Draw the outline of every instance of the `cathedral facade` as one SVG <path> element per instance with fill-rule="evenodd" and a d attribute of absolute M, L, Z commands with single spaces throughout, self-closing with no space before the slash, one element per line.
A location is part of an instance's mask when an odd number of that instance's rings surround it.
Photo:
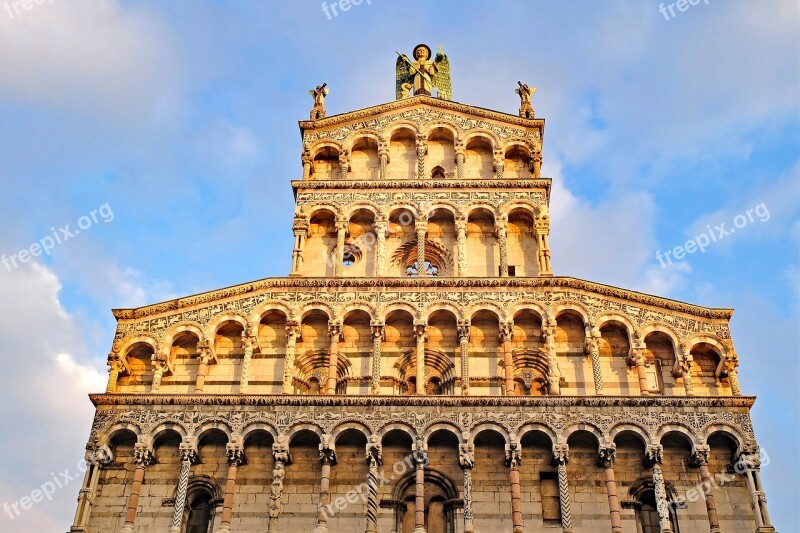
<path fill-rule="evenodd" d="M 764 454 L 757 445 L 749 412 L 756 398 L 742 394 L 737 373 L 738 359 L 728 327 L 733 310 L 702 307 L 552 273 L 550 261 L 550 180 L 541 176 L 544 119 L 536 118 L 530 99 L 535 89 L 519 83 L 520 111 L 513 115 L 452 102 L 447 57 L 420 44 L 411 57 L 397 57 L 397 101 L 330 117 L 325 112 L 326 85 L 317 86 L 310 120 L 302 122 L 302 179 L 295 180 L 294 248 L 288 277 L 270 278 L 140 308 L 114 310 L 118 325 L 108 361 L 109 377 L 106 393 L 90 396 L 97 409 L 86 450 L 89 463 L 71 532 L 300 532 L 433 533 L 546 531 L 634 533 L 773 532 L 760 475 Z"/>

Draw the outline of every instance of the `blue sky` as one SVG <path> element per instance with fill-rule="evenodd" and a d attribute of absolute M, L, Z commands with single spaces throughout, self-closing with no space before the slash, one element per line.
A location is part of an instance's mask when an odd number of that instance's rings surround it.
<path fill-rule="evenodd" d="M 800 277 L 800 11 L 794 0 L 702 2 L 667 19 L 652 1 L 569 2 L 439 2 L 371 0 L 328 19 L 319 1 L 237 2 L 50 0 L 19 11 L 0 0 L 0 254 L 10 255 L 107 204 L 114 220 L 100 219 L 45 255 L 9 271 L 0 264 L 0 311 L 2 418 L 0 500 L 13 503 L 78 461 L 93 414 L 85 393 L 102 390 L 114 323 L 109 308 L 135 306 L 269 276 L 285 276 L 290 268 L 293 202 L 289 181 L 301 175 L 298 120 L 306 118 L 312 102 L 306 91 L 325 80 L 329 84 L 328 111 L 332 115 L 393 100 L 395 50 L 407 53 L 419 42 L 443 46 L 451 59 L 455 101 L 515 113 L 517 79 L 538 87 L 534 107 L 546 121 L 543 174 L 553 178 L 552 241 L 554 271 L 709 306 L 736 308 L 732 324 L 744 392 L 760 396 L 753 413 L 757 436 L 772 460 L 763 473 L 773 517 L 780 531 L 798 531 L 798 412 Z M 80 479 L 12 521 L 0 513 L 3 531 L 63 531 L 71 521 Z M 735 217 L 761 204 L 770 214 L 664 269 L 655 252 L 668 250 L 721 223 L 732 228 Z"/>

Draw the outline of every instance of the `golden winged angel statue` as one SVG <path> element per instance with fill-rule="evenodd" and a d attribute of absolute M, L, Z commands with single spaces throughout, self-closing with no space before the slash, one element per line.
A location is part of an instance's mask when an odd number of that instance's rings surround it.
<path fill-rule="evenodd" d="M 449 60 L 440 46 L 435 58 L 431 60 L 432 54 L 431 50 L 426 44 L 419 44 L 414 49 L 413 54 L 414 62 L 404 54 L 398 53 L 398 58 L 396 62 L 396 99 L 403 99 L 412 96 L 425 95 L 432 96 L 435 88 L 438 98 L 451 101 L 452 95 Z"/>

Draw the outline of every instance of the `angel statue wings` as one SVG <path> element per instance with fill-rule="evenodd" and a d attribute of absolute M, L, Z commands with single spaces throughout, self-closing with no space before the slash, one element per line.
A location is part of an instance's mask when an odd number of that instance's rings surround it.
<path fill-rule="evenodd" d="M 326 82 L 321 85 L 319 85 L 314 89 L 308 91 L 309 95 L 314 99 L 314 105 L 311 111 L 310 116 L 312 121 L 323 119 L 326 115 L 325 104 L 325 98 L 329 92 Z"/>
<path fill-rule="evenodd" d="M 413 61 L 403 54 L 398 53 L 398 58 L 396 62 L 396 99 L 403 99 L 412 96 L 424 95 L 432 96 L 435 88 L 438 98 L 446 100 L 451 100 L 452 95 L 449 60 L 440 46 L 435 58 L 431 60 L 432 54 L 430 48 L 424 44 L 419 44 L 413 50 Z"/>

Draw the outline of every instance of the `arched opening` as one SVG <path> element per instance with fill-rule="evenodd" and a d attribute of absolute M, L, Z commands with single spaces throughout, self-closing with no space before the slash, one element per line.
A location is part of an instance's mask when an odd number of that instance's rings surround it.
<path fill-rule="evenodd" d="M 131 393 L 136 392 L 140 393 L 149 392 L 153 377 L 152 357 L 154 353 L 153 347 L 149 344 L 145 342 L 138 342 L 129 347 L 125 355 L 126 363 L 127 361 L 128 372 L 119 376 L 117 383 L 117 392 L 126 393 Z"/>
<path fill-rule="evenodd" d="M 374 139 L 370 137 L 362 137 L 353 144 L 351 152 L 351 166 L 349 179 L 356 180 L 374 180 L 379 179 L 380 173 L 380 160 L 378 152 L 378 142 Z"/>
<path fill-rule="evenodd" d="M 199 337 L 193 332 L 189 331 L 185 331 L 178 334 L 174 339 L 170 348 L 170 359 L 174 365 L 174 375 L 163 378 L 161 392 L 179 392 L 186 393 L 194 391 L 194 385 L 197 379 L 197 374 L 199 367 L 197 346 L 199 342 Z M 179 382 L 182 386 L 179 387 Z"/>
<path fill-rule="evenodd" d="M 270 393 L 280 393 L 282 389 L 282 379 L 285 364 L 287 335 L 286 326 L 287 319 L 285 314 L 278 310 L 270 310 L 263 315 L 258 325 L 258 345 L 259 349 L 252 357 L 249 384 L 253 387 L 257 387 Z M 272 377 L 268 382 L 267 377 Z"/>
<path fill-rule="evenodd" d="M 391 134 L 389 149 L 389 162 L 387 168 L 387 172 L 389 179 L 403 179 L 407 180 L 416 178 L 417 164 L 416 139 L 416 134 L 411 128 L 399 128 Z"/>
<path fill-rule="evenodd" d="M 556 319 L 557 325 L 555 339 L 557 357 L 562 381 L 561 394 L 582 394 L 589 390 L 594 390 L 593 375 L 591 362 L 585 353 L 585 326 L 583 317 L 579 312 L 569 309 L 559 314 Z"/>
<path fill-rule="evenodd" d="M 496 505 L 497 513 L 511 513 L 510 494 L 507 487 L 509 483 L 508 468 L 504 466 L 505 456 L 505 440 L 502 434 L 492 429 L 485 429 L 480 431 L 474 436 L 475 458 L 472 475 L 472 494 L 473 502 L 486 498 L 493 500 L 498 496 L 498 489 L 504 491 L 502 502 Z M 474 511 L 473 523 L 476 531 L 497 531 L 497 517 L 490 514 L 473 503 Z"/>
<path fill-rule="evenodd" d="M 426 348 L 433 352 L 441 353 L 442 365 L 430 372 L 430 377 L 425 389 L 430 391 L 429 394 L 453 394 L 455 390 L 455 356 L 458 345 L 456 316 L 450 310 L 436 310 L 429 316 L 428 323 Z M 426 360 L 426 365 L 437 363 L 437 358 L 432 357 L 430 362 Z"/>
<path fill-rule="evenodd" d="M 599 341 L 599 351 L 601 366 L 604 370 L 604 388 L 608 394 L 631 395 L 641 394 L 636 369 L 629 367 L 627 360 L 630 350 L 630 340 L 627 329 L 622 323 L 615 321 L 610 321 L 603 324 L 600 329 L 601 337 Z"/>
<path fill-rule="evenodd" d="M 347 276 L 375 276 L 375 245 L 377 240 L 374 229 L 375 223 L 375 215 L 368 209 L 359 209 L 351 215 L 348 226 L 348 237 L 344 253 L 344 271 Z"/>
<path fill-rule="evenodd" d="M 402 476 L 410 472 L 414 472 L 415 468 L 410 459 L 414 439 L 406 431 L 399 429 L 393 429 L 385 433 L 381 440 L 384 465 L 392 465 L 390 469 L 393 476 Z M 396 484 L 379 484 L 378 494 L 381 505 L 378 517 L 378 531 L 404 532 L 403 528 L 409 515 L 407 506 L 401 495 L 397 494 L 395 490 Z M 410 514 L 413 518 L 413 506 Z M 411 527 L 413 532 L 413 522 Z"/>
<path fill-rule="evenodd" d="M 391 212 L 389 218 L 388 230 L 386 238 L 386 245 L 387 257 L 392 258 L 388 271 L 388 275 L 393 276 L 405 276 L 406 272 L 408 259 L 415 250 L 416 243 L 415 224 L 416 217 L 410 210 L 403 208 L 398 208 Z"/>
<path fill-rule="evenodd" d="M 305 394 L 310 394 L 312 390 L 325 391 L 330 353 L 330 339 L 328 331 L 329 321 L 328 315 L 323 311 L 314 309 L 308 312 L 302 317 L 300 326 L 301 334 L 296 346 L 296 353 L 294 375 L 294 386 L 296 393 Z M 346 360 L 343 356 L 341 359 Z"/>
<path fill-rule="evenodd" d="M 369 394 L 371 389 L 371 359 L 372 355 L 371 318 L 369 314 L 362 310 L 355 310 L 347 314 L 344 319 L 342 332 L 344 341 L 340 343 L 340 353 L 350 361 L 354 374 L 349 381 L 343 384 L 348 394 Z"/>
<path fill-rule="evenodd" d="M 499 337 L 500 333 L 498 316 L 493 312 L 486 310 L 480 310 L 473 315 L 471 319 L 469 350 L 470 377 L 485 377 L 481 380 L 471 379 L 470 388 L 478 395 L 486 395 L 501 394 L 503 386 L 502 379 L 504 373 L 501 364 L 503 357 Z"/>
<path fill-rule="evenodd" d="M 281 514 L 281 521 L 286 526 L 295 523 L 306 524 L 305 530 L 311 530 L 316 522 L 317 512 L 317 504 L 319 500 L 322 465 L 320 459 L 320 438 L 315 432 L 308 429 L 302 429 L 292 435 L 289 444 L 292 462 L 285 467 L 283 510 Z M 306 495 L 302 498 L 286 497 L 291 494 Z M 332 475 L 336 466 L 331 468 Z M 283 524 L 280 530 L 285 530 Z M 296 532 L 302 528 L 295 528 Z"/>
<path fill-rule="evenodd" d="M 341 170 L 339 158 L 340 154 L 338 149 L 332 146 L 328 146 L 320 149 L 314 156 L 311 177 L 312 179 L 321 180 L 325 180 L 340 179 L 341 175 Z"/>
<path fill-rule="evenodd" d="M 540 430 L 526 431 L 521 437 L 520 442 L 523 456 L 523 460 L 519 468 L 522 500 L 533 504 L 523 506 L 523 519 L 526 526 L 534 530 L 546 527 L 557 527 L 561 525 L 561 517 L 557 470 L 553 463 L 553 442 L 547 434 Z"/>
<path fill-rule="evenodd" d="M 699 395 L 708 395 L 731 394 L 728 379 L 721 376 L 722 357 L 717 347 L 709 343 L 701 342 L 693 346 L 690 352 L 694 361 L 691 366 L 691 371 L 695 393 Z"/>
<path fill-rule="evenodd" d="M 519 310 L 514 316 L 513 325 L 512 353 L 515 370 L 515 395 L 523 395 L 542 396 L 548 394 L 547 382 L 548 378 L 548 363 L 546 355 L 542 353 L 542 320 L 539 314 L 529 309 Z"/>
<path fill-rule="evenodd" d="M 509 275 L 522 276 L 538 276 L 538 249 L 534 226 L 534 221 L 532 213 L 525 209 L 515 209 L 510 212 L 508 219 L 507 250 L 509 269 Z"/>
<path fill-rule="evenodd" d="M 428 150 L 426 161 L 431 171 L 431 177 L 434 179 L 446 179 L 453 176 L 455 172 L 455 139 L 452 131 L 446 128 L 441 127 L 437 127 L 430 132 L 428 138 Z"/>
<path fill-rule="evenodd" d="M 336 216 L 332 211 L 325 209 L 314 211 L 310 218 L 308 234 L 305 242 L 304 255 L 306 259 L 303 263 L 302 274 L 310 276 L 333 276 L 335 263 L 337 259 L 335 252 L 337 241 Z"/>
<path fill-rule="evenodd" d="M 470 179 L 491 179 L 494 177 L 493 166 L 493 146 L 491 142 L 488 138 L 478 136 L 470 139 L 466 146 L 465 171 L 465 178 Z"/>
<path fill-rule="evenodd" d="M 652 394 L 663 394 L 668 393 L 676 394 L 675 379 L 672 374 L 676 362 L 675 349 L 671 338 L 666 333 L 656 331 L 648 334 L 644 340 L 646 349 L 645 352 L 648 364 L 648 388 Z"/>
<path fill-rule="evenodd" d="M 337 465 L 331 469 L 330 491 L 331 502 L 342 501 L 348 501 L 344 508 L 338 509 L 328 517 L 328 527 L 331 532 L 342 532 L 354 530 L 353 523 L 363 527 L 367 506 L 364 498 L 352 499 L 352 492 L 354 488 L 361 488 L 363 483 L 368 479 L 368 465 L 364 458 L 367 438 L 361 430 L 355 429 L 346 429 L 337 435 L 335 443 Z"/>
<path fill-rule="evenodd" d="M 387 314 L 385 322 L 385 339 L 382 344 L 382 368 L 394 369 L 394 379 L 392 383 L 392 394 L 414 394 L 416 390 L 416 381 L 410 381 L 410 377 L 405 375 L 400 367 L 400 360 L 407 351 L 415 347 L 416 343 L 414 332 L 414 319 L 412 314 L 406 310 L 396 309 Z"/>
<path fill-rule="evenodd" d="M 425 468 L 425 480 L 424 523 L 426 533 L 448 533 L 456 531 L 456 510 L 463 505 L 463 501 L 459 501 L 457 488 L 450 478 L 437 469 Z M 394 492 L 397 501 L 401 503 L 400 507 L 401 511 L 398 521 L 401 526 L 397 531 L 404 533 L 413 533 L 415 525 L 416 500 L 415 496 L 416 486 L 415 473 L 411 472 L 399 480 Z"/>
<path fill-rule="evenodd" d="M 235 321 L 226 321 L 217 329 L 214 339 L 214 350 L 218 360 L 213 376 L 213 380 L 206 380 L 204 391 L 210 393 L 217 392 L 226 393 L 230 391 L 230 382 L 238 382 L 241 377 L 241 364 L 244 356 L 242 335 L 244 330 L 241 324 Z"/>
<path fill-rule="evenodd" d="M 467 243 L 467 271 L 466 275 L 476 277 L 495 277 L 499 275 L 499 251 L 495 231 L 495 218 L 493 213 L 484 208 L 478 208 L 469 213 L 466 231 Z"/>
<path fill-rule="evenodd" d="M 522 146 L 514 145 L 505 150 L 503 178 L 508 179 L 531 179 L 530 162 L 531 157 L 528 149 Z"/>

